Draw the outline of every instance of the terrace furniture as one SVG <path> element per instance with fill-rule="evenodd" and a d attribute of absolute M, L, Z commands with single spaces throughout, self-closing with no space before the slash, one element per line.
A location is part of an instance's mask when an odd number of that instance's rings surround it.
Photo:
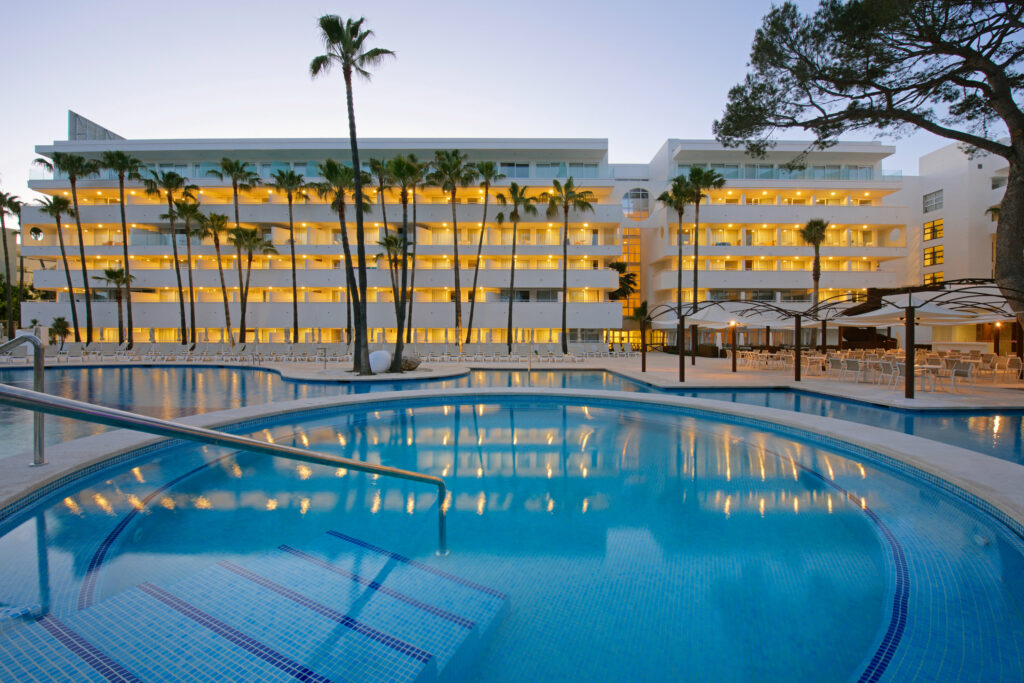
<path fill-rule="evenodd" d="M 884 378 L 887 384 L 891 387 L 896 380 L 897 374 L 894 362 L 885 360 L 878 361 L 877 369 L 875 374 L 876 378 L 876 383 L 881 383 Z"/>
<path fill-rule="evenodd" d="M 1016 356 L 1012 356 L 1007 359 L 1006 368 L 1006 374 L 1012 378 L 1018 380 L 1022 378 L 1022 362 L 1020 358 Z"/>

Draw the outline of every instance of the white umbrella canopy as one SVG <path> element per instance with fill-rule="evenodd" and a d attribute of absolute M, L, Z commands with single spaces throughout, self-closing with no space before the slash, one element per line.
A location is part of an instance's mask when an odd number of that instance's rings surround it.
<path fill-rule="evenodd" d="M 854 316 L 836 318 L 833 322 L 841 326 L 850 326 L 865 327 L 885 325 L 901 325 L 905 324 L 906 313 L 905 308 L 887 303 L 877 310 Z M 935 303 L 922 302 L 920 306 L 915 307 L 915 324 L 934 325 L 947 325 L 970 324 L 976 316 L 971 313 L 945 307 Z"/>
<path fill-rule="evenodd" d="M 694 324 L 704 328 L 713 329 L 725 329 L 731 326 L 734 321 L 740 327 L 751 328 L 793 329 L 795 325 L 794 320 L 790 318 L 750 315 L 741 315 L 738 311 L 726 309 L 722 307 L 709 307 L 693 315 L 684 315 L 684 323 L 688 326 Z M 656 329 L 675 329 L 678 325 L 678 317 L 666 317 L 652 321 L 652 327 Z"/>

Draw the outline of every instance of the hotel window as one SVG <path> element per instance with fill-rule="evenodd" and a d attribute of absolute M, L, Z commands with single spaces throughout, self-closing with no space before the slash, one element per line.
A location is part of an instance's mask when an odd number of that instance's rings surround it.
<path fill-rule="evenodd" d="M 924 274 L 923 285 L 934 285 L 941 284 L 943 281 L 944 274 L 941 270 L 937 272 L 929 273 Z"/>
<path fill-rule="evenodd" d="M 536 178 L 547 179 L 563 177 L 566 175 L 566 168 L 564 163 L 554 162 L 550 163 L 539 163 L 535 164 Z"/>
<path fill-rule="evenodd" d="M 509 178 L 529 178 L 529 163 L 501 162 L 501 172 Z"/>
<path fill-rule="evenodd" d="M 927 247 L 924 251 L 923 266 L 928 267 L 942 264 L 944 261 L 944 246 Z"/>
<path fill-rule="evenodd" d="M 812 167 L 812 175 L 813 179 L 840 179 L 841 175 L 841 165 L 816 165 Z"/>
<path fill-rule="evenodd" d="M 926 222 L 923 227 L 923 239 L 926 241 L 942 238 L 943 236 L 943 220 L 941 219 Z"/>
<path fill-rule="evenodd" d="M 938 210 L 943 208 L 943 190 L 939 190 L 923 195 L 923 212 L 926 213 L 933 211 Z"/>
<path fill-rule="evenodd" d="M 646 189 L 639 188 L 635 188 L 625 193 L 622 201 L 623 213 L 628 220 L 643 220 L 649 217 L 649 195 Z"/>
<path fill-rule="evenodd" d="M 598 164 L 594 163 L 570 163 L 568 166 L 569 175 L 575 178 L 598 178 Z"/>
<path fill-rule="evenodd" d="M 739 166 L 738 164 L 711 164 L 711 170 L 719 173 L 723 177 L 727 179 L 737 179 L 740 177 Z"/>

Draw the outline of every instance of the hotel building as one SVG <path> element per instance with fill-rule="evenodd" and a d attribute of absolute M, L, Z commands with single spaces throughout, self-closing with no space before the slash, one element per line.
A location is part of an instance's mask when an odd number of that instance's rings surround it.
<path fill-rule="evenodd" d="M 799 228 L 813 217 L 829 221 L 828 237 L 822 247 L 822 297 L 909 284 L 907 206 L 893 201 L 903 182 L 882 172 L 882 162 L 894 149 L 874 142 L 849 142 L 807 156 L 805 170 L 791 171 L 784 167 L 802 148 L 798 143 L 782 143 L 761 160 L 710 141 L 668 140 L 648 163 L 610 164 L 606 139 L 362 139 L 360 160 L 412 153 L 425 162 L 438 150 L 460 149 L 473 161 L 494 160 L 506 177 L 493 186 L 484 226 L 482 189 L 475 185 L 459 190 L 455 234 L 449 198 L 437 187 L 420 187 L 416 194 L 416 246 L 413 326 L 416 342 L 454 342 L 453 239 L 459 239 L 463 319 L 467 320 L 478 236 L 484 232 L 473 339 L 484 342 L 505 342 L 513 227 L 498 223 L 496 195 L 514 181 L 539 194 L 567 176 L 595 194 L 594 212 L 570 214 L 568 257 L 568 324 L 571 341 L 629 340 L 637 333 L 628 316 L 643 299 L 653 308 L 676 300 L 676 215 L 655 200 L 675 176 L 699 164 L 725 176 L 725 187 L 710 192 L 695 236 L 692 206 L 684 215 L 684 302 L 691 299 L 692 239 L 699 244 L 700 299 L 773 301 L 781 305 L 806 306 L 810 298 L 812 249 L 799 238 Z M 225 157 L 247 161 L 266 184 L 274 171 L 292 169 L 314 182 L 324 159 L 350 160 L 347 139 L 130 140 L 69 112 L 69 139 L 35 148 L 42 157 L 57 151 L 97 158 L 106 149 L 131 153 L 152 169 L 176 171 L 198 187 L 203 210 L 233 216 L 231 185 L 207 174 Z M 329 205 L 312 191 L 294 206 L 301 341 L 334 342 L 342 338 L 347 312 L 340 226 Z M 126 191 L 136 340 L 175 341 L 178 337 L 179 306 L 165 197 L 148 197 L 139 183 L 129 183 Z M 254 257 L 246 326 L 262 341 L 287 341 L 291 324 L 291 286 L 287 202 L 267 184 L 239 196 L 241 225 L 257 229 L 276 246 L 279 254 Z M 561 219 L 548 219 L 542 207 L 518 225 L 514 333 L 516 341 L 556 342 L 561 323 Z M 22 213 L 22 250 L 38 289 L 56 293 L 56 301 L 26 302 L 21 318 L 49 324 L 58 315 L 70 320 L 69 297 L 84 298 L 74 221 L 65 219 L 65 237 L 75 291 L 68 292 L 53 221 L 32 205 Z M 105 170 L 98 176 L 77 181 L 89 277 L 122 263 L 117 178 Z M 378 242 L 385 233 L 385 218 L 375 191 L 366 189 L 373 208 L 366 216 L 369 326 L 377 343 L 394 339 L 395 321 L 390 280 Z M 209 240 L 192 242 L 192 263 L 186 263 L 184 235 L 178 234 L 179 264 L 187 288 L 187 267 L 194 271 L 198 339 L 220 342 L 223 308 L 214 246 Z M 117 313 L 111 290 L 95 279 L 94 325 L 105 340 L 117 339 Z M 239 321 L 237 252 L 225 243 L 222 256 L 234 324 Z M 639 277 L 640 292 L 624 301 L 608 300 L 619 283 L 614 261 L 624 261 Z M 69 181 L 58 174 L 31 179 L 30 188 L 40 193 L 70 195 Z M 400 227 L 401 207 L 397 191 L 387 191 L 384 201 L 388 230 Z M 348 239 L 355 241 L 354 211 L 348 206 Z M 84 326 L 84 305 L 79 304 L 79 323 Z"/>

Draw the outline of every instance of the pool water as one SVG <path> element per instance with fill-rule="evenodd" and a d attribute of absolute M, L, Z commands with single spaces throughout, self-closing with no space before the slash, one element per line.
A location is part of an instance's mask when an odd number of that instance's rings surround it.
<path fill-rule="evenodd" d="M 481 645 L 473 680 L 855 680 L 1024 680 L 1024 546 L 1008 529 L 958 499 L 857 456 L 803 440 L 664 408 L 532 397 L 479 403 L 420 401 L 395 409 L 386 404 L 270 423 L 253 434 L 321 451 L 445 477 L 449 484 L 448 525 L 451 556 L 436 557 L 436 490 L 420 484 L 220 449 L 188 447 L 118 468 L 51 496 L 36 519 L 15 520 L 0 539 L 0 602 L 13 606 L 39 601 L 36 531 L 44 530 L 51 614 L 66 621 L 148 582 L 172 592 L 218 561 L 276 571 L 266 555 L 282 544 L 310 550 L 339 565 L 358 568 L 362 555 L 326 532 L 334 530 L 508 595 L 491 643 Z M 249 627 L 226 607 L 212 615 L 243 630 Z M 162 607 L 140 598 L 134 620 Z M 87 620 L 78 622 L 81 635 L 102 642 Z M 0 630 L 0 652 L 19 632 Z"/>

